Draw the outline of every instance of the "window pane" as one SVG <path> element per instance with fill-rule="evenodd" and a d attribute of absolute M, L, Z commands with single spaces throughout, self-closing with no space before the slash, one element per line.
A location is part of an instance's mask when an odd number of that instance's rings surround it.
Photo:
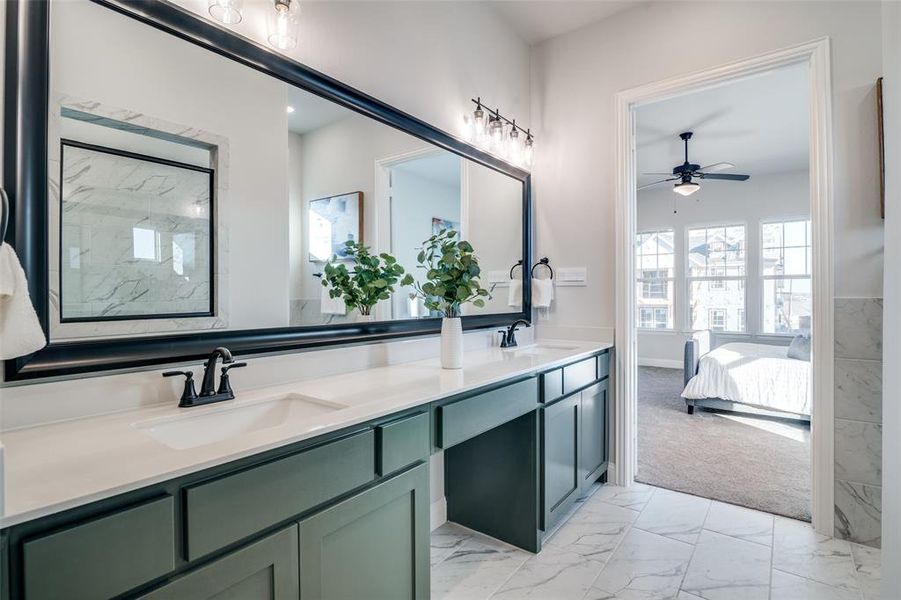
<path fill-rule="evenodd" d="M 784 224 L 785 239 L 784 244 L 787 247 L 800 247 L 808 245 L 807 234 L 807 225 L 808 221 L 791 221 Z"/>
<path fill-rule="evenodd" d="M 689 272 L 689 276 L 702 276 L 706 274 L 706 259 L 707 255 L 706 240 L 706 229 L 693 229 L 689 230 L 688 243 L 688 250 Z"/>
<path fill-rule="evenodd" d="M 777 247 L 773 248 L 763 248 L 763 262 L 762 266 L 764 275 L 781 275 L 783 272 L 783 261 L 781 248 Z"/>
<path fill-rule="evenodd" d="M 809 278 L 801 279 L 784 279 L 764 280 L 763 293 L 763 314 L 762 329 L 764 333 L 788 334 L 796 332 L 808 324 L 811 313 L 811 283 Z"/>
<path fill-rule="evenodd" d="M 782 223 L 765 223 L 762 227 L 762 242 L 763 248 L 778 248 L 782 246 L 783 235 L 782 237 L 783 227 Z"/>
<path fill-rule="evenodd" d="M 674 313 L 674 286 L 673 281 L 665 279 L 651 279 L 639 280 L 636 284 L 636 313 L 638 321 L 638 327 L 643 328 L 672 329 Z"/>
<path fill-rule="evenodd" d="M 691 327 L 696 330 L 710 329 L 716 327 L 725 331 L 738 332 L 745 331 L 744 315 L 745 303 L 745 293 L 742 280 L 723 280 L 719 281 L 689 281 L 689 299 Z"/>
<path fill-rule="evenodd" d="M 809 274 L 807 270 L 807 249 L 803 247 L 786 247 L 784 251 L 784 269 L 783 273 L 786 275 L 805 275 Z"/>
<path fill-rule="evenodd" d="M 745 226 L 718 226 L 708 228 L 690 229 L 688 237 L 688 265 L 689 276 L 701 277 L 727 273 L 737 276 L 743 276 L 745 272 Z"/>

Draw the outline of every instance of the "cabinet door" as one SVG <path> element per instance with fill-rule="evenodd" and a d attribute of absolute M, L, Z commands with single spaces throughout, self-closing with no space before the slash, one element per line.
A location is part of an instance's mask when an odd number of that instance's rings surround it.
<path fill-rule="evenodd" d="M 586 491 L 603 473 L 607 465 L 607 426 L 608 380 L 605 380 L 581 392 L 580 455 L 580 473 L 582 492 Z"/>
<path fill-rule="evenodd" d="M 383 600 L 427 599 L 429 595 L 429 489 L 428 464 L 423 464 L 310 517 L 300 523 L 300 550 L 301 600 L 347 600 L 352 599 Z"/>
<path fill-rule="evenodd" d="M 580 394 L 576 394 L 542 409 L 542 478 L 544 493 L 543 529 L 547 531 L 553 526 L 579 496 L 581 481 L 578 458 L 579 450 Z"/>
<path fill-rule="evenodd" d="M 244 547 L 213 562 L 187 574 L 141 597 L 148 600 L 296 600 L 299 592 L 298 573 L 298 547 L 297 526 L 293 525 L 268 537 Z"/>

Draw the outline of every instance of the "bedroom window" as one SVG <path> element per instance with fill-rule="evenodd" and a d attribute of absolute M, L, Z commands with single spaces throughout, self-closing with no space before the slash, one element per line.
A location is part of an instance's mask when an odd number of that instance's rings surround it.
<path fill-rule="evenodd" d="M 687 286 L 691 328 L 695 330 L 712 329 L 731 332 L 746 332 L 745 311 L 746 306 L 745 293 L 747 273 L 746 268 L 746 229 L 744 225 L 719 225 L 689 229 L 687 236 Z"/>
<path fill-rule="evenodd" d="M 674 231 L 670 229 L 641 232 L 637 234 L 635 248 L 636 286 L 636 311 L 639 329 L 673 329 L 674 299 Z"/>
<path fill-rule="evenodd" d="M 764 222 L 761 227 L 762 309 L 762 333 L 791 335 L 809 324 L 812 297 L 811 278 L 811 221 L 807 219 L 797 219 L 775 222 Z"/>

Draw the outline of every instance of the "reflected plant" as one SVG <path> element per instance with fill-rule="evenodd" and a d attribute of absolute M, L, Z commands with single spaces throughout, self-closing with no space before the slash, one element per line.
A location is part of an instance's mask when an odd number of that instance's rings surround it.
<path fill-rule="evenodd" d="M 387 300 L 394 291 L 394 286 L 405 272 L 404 268 L 397 262 L 396 258 L 386 253 L 371 255 L 369 246 L 348 240 L 345 244 L 345 256 L 340 259 L 347 262 L 333 262 L 339 260 L 336 254 L 324 267 L 321 285 L 329 288 L 330 298 L 342 298 L 348 310 L 358 309 L 362 315 L 370 315 L 372 307 L 382 300 Z M 351 263 L 352 269 L 348 269 L 347 261 Z"/>
<path fill-rule="evenodd" d="M 400 285 L 412 285 L 429 310 L 436 311 L 449 318 L 459 317 L 462 305 L 469 302 L 480 308 L 485 306 L 485 298 L 491 298 L 489 291 L 481 287 L 479 280 L 481 269 L 471 244 L 464 240 L 457 240 L 458 233 L 454 230 L 443 229 L 423 242 L 423 246 L 417 257 L 418 268 L 426 270 L 426 280 L 421 284 L 413 279 L 412 274 L 406 274 Z"/>

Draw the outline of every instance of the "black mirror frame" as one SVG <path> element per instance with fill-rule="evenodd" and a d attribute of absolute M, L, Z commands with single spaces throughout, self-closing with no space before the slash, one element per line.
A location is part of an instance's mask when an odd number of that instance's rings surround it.
<path fill-rule="evenodd" d="M 15 246 L 29 283 L 29 292 L 43 330 L 49 333 L 48 179 L 47 152 L 48 148 L 50 0 L 11 0 L 6 7 L 3 184 L 10 197 L 11 218 L 6 240 Z M 239 355 L 285 352 L 345 344 L 382 341 L 412 336 L 431 335 L 440 332 L 440 318 L 320 326 L 294 327 L 162 335 L 53 343 L 29 356 L 5 361 L 4 380 L 8 382 L 71 376 L 87 373 L 138 368 L 203 359 L 214 346 L 226 346 Z M 522 254 L 524 264 L 531 264 L 531 178 L 530 173 L 499 159 L 431 125 L 321 73 L 220 28 L 173 4 L 143 0 L 90 0 L 139 21 L 320 96 L 520 181 L 523 186 Z M 531 315 L 531 289 L 528 270 L 523 270 L 523 309 L 516 313 L 464 316 L 464 330 L 494 328 Z"/>

